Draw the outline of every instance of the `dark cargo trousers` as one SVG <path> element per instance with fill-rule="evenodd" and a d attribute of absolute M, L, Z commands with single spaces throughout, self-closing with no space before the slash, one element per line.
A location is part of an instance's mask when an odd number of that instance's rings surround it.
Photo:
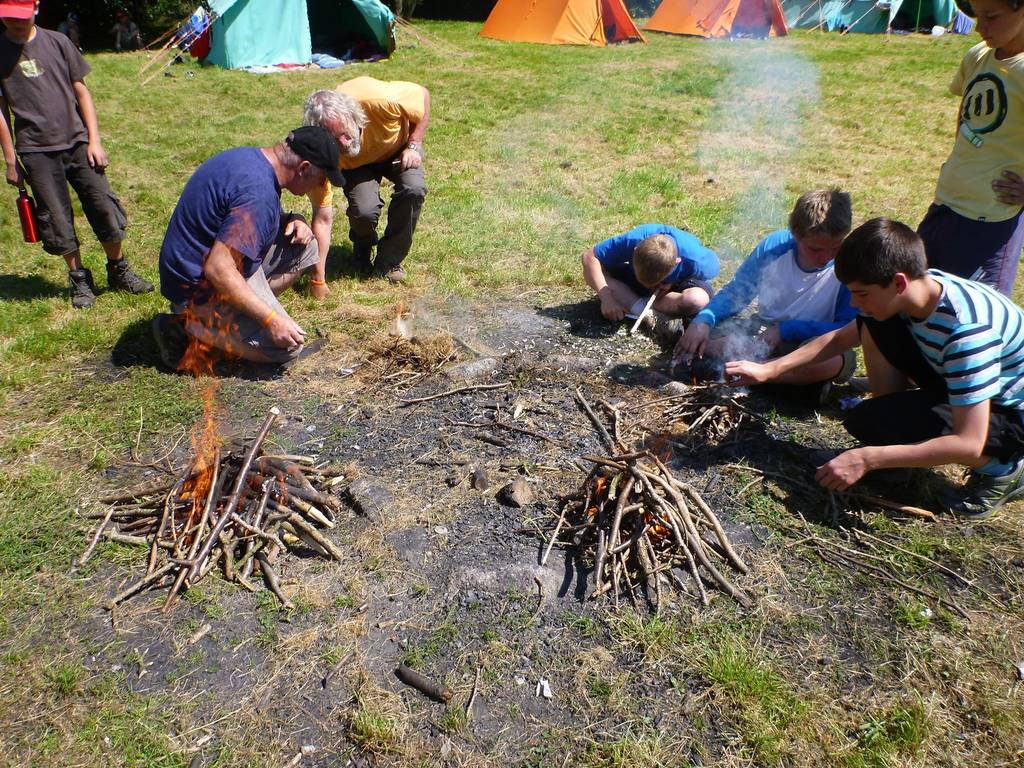
<path fill-rule="evenodd" d="M 44 249 L 49 254 L 63 256 L 78 251 L 80 246 L 75 227 L 73 210 L 68 188 L 69 183 L 78 196 L 83 210 L 93 231 L 100 243 L 115 243 L 124 240 L 127 217 L 120 202 L 111 189 L 104 172 L 89 166 L 86 144 L 82 143 L 67 150 L 48 152 L 26 152 L 20 156 L 37 208 L 37 218 Z"/>
<path fill-rule="evenodd" d="M 394 161 L 397 158 L 344 171 L 346 182 L 344 189 L 348 206 L 347 211 L 350 227 L 349 237 L 355 249 L 377 246 L 375 270 L 384 272 L 401 264 L 411 249 L 413 236 L 427 190 L 422 167 L 403 171 Z M 383 203 L 380 193 L 381 180 L 386 178 L 395 185 L 388 211 L 386 227 L 382 237 L 378 238 L 377 229 Z"/>

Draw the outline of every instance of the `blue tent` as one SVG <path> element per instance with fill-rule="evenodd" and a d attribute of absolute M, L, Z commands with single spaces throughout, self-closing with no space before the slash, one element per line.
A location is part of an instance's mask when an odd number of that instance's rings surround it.
<path fill-rule="evenodd" d="M 953 0 L 781 0 L 788 27 L 809 29 L 842 30 L 852 32 L 883 33 L 893 29 L 929 29 L 934 26 L 950 27 L 957 10 Z"/>
<path fill-rule="evenodd" d="M 211 27 L 209 62 L 225 68 L 239 68 L 285 64 L 310 64 L 314 50 L 339 56 L 346 51 L 355 50 L 366 53 L 356 57 L 363 58 L 372 53 L 387 55 L 394 50 L 393 15 L 379 0 L 211 0 L 209 5 L 217 17 Z"/>

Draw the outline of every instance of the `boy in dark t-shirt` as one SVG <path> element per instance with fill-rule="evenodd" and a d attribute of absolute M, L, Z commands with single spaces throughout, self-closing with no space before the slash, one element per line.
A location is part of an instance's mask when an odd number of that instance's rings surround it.
<path fill-rule="evenodd" d="M 83 80 L 91 68 L 66 36 L 35 26 L 34 18 L 39 0 L 0 0 L 0 18 L 5 28 L 0 40 L 0 139 L 8 183 L 21 188 L 27 180 L 36 200 L 40 235 L 46 252 L 63 257 L 68 265 L 72 304 L 77 309 L 95 304 L 95 289 L 91 272 L 82 265 L 68 185 L 73 186 L 91 226 L 107 256 L 108 287 L 138 293 L 152 291 L 154 286 L 134 273 L 123 258 L 122 243 L 128 218 L 106 179 L 107 156 L 101 142 L 94 103 Z"/>

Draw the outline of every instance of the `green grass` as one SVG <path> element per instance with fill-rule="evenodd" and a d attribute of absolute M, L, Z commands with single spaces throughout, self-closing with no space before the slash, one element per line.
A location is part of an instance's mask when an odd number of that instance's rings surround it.
<path fill-rule="evenodd" d="M 284 302 L 302 325 L 322 330 L 337 349 L 354 348 L 377 331 L 390 306 L 412 294 L 510 299 L 538 287 L 558 298 L 580 298 L 579 253 L 600 239 L 646 220 L 686 226 L 723 256 L 725 278 L 762 235 L 782 225 L 794 197 L 810 188 L 838 183 L 853 194 L 856 221 L 884 214 L 915 224 L 922 217 L 951 142 L 955 103 L 945 86 L 973 38 L 800 34 L 773 41 L 706 41 L 652 34 L 648 44 L 596 49 L 505 44 L 476 37 L 480 25 L 436 22 L 422 27 L 465 53 L 440 57 L 430 45 L 404 46 L 386 63 L 263 77 L 186 65 L 142 88 L 137 81 L 141 55 L 88 57 L 113 186 L 131 215 L 126 252 L 135 269 L 156 282 L 159 243 L 182 186 L 199 162 L 230 145 L 269 145 L 298 124 L 305 95 L 360 74 L 421 82 L 432 90 L 433 118 L 426 140 L 429 193 L 408 267 L 414 286 L 406 291 L 332 275 L 332 294 L 323 305 L 293 293 Z M 619 656 L 583 677 L 582 692 L 608 720 L 564 731 L 552 724 L 520 745 L 512 764 L 561 765 L 570 747 L 576 764 L 599 766 L 687 765 L 691 753 L 705 764 L 884 766 L 1014 764 L 1024 710 L 1007 677 L 1024 644 L 1015 597 L 1024 587 L 1024 573 L 1013 563 L 1024 547 L 1018 515 L 1010 512 L 969 532 L 958 526 L 899 525 L 871 516 L 870 524 L 908 550 L 954 567 L 1011 605 L 1005 613 L 967 589 L 961 598 L 978 617 L 968 628 L 903 593 L 850 576 L 772 538 L 764 553 L 778 567 L 758 571 L 751 585 L 759 608 L 747 615 L 719 597 L 702 620 L 681 612 L 655 617 L 629 610 L 597 617 L 575 612 L 560 623 L 584 647 L 609 647 Z M 77 630 L 98 617 L 107 572 L 137 560 L 121 546 L 101 545 L 89 567 L 71 577 L 68 564 L 83 549 L 90 522 L 74 514 L 104 489 L 128 485 L 148 463 L 166 454 L 199 415 L 205 384 L 156 371 L 147 323 L 165 304 L 157 294 L 136 297 L 104 293 L 91 311 L 74 312 L 67 303 L 63 263 L 20 241 L 11 194 L 0 220 L 0 571 L 0 721 L 14 725 L 0 737 L 0 763 L 40 765 L 185 765 L 188 760 L 167 734 L 205 722 L 186 700 L 133 695 L 122 674 L 137 674 L 148 656 L 134 646 L 116 645 L 126 664 L 121 676 L 94 673 L 82 661 L 93 652 Z M 434 756 L 405 754 L 403 714 L 379 697 L 357 699 L 342 728 L 349 744 L 411 764 Z M 683 731 L 664 731 L 626 705 L 629 672 L 664 669 L 674 683 L 663 709 Z M 536 599 L 531 588 L 505 595 L 507 609 L 478 635 L 491 649 L 527 647 Z M 440 667 L 462 629 L 451 616 L 423 618 L 405 653 L 406 663 Z M 220 388 L 223 422 L 228 433 L 266 409 L 266 391 L 260 383 L 234 382 Z M 752 487 L 734 516 L 775 531 L 792 523 L 791 499 Z M 184 594 L 188 621 L 231 621 L 215 579 Z M 274 601 L 256 600 L 252 632 L 263 649 L 284 647 L 287 634 Z M 948 584 L 911 554 L 888 552 L 888 561 L 931 589 Z M 456 708 L 435 719 L 483 761 L 486 747 L 471 742 L 477 722 L 463 723 Z M 272 727 L 250 748 L 272 765 L 288 762 Z M 85 260 L 103 284 L 103 255 L 78 211 Z M 294 397 L 311 416 L 326 399 L 312 381 L 296 380 Z M 413 605 L 430 602 L 440 588 L 413 574 L 403 589 Z M 225 744 L 242 745 L 229 764 L 246 765 L 249 734 L 225 722 Z M 486 686 L 498 691 L 518 669 L 517 662 L 485 672 Z M 368 555 L 362 565 L 380 584 L 394 578 L 381 556 Z M 345 615 L 370 598 L 346 588 L 332 602 Z M 310 662 L 337 663 L 348 649 L 331 641 Z M 333 241 L 342 257 L 349 247 L 340 214 Z M 691 715 L 680 715 L 684 690 L 700 699 Z M 285 194 L 285 208 L 306 212 L 307 203 Z M 509 704 L 510 723 L 536 717 Z M 185 652 L 182 670 L 205 661 Z M 300 609 L 293 618 L 304 626 L 315 617 Z"/>

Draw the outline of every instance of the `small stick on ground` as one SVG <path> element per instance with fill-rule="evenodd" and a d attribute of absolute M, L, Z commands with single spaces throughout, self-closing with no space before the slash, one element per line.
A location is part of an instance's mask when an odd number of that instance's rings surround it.
<path fill-rule="evenodd" d="M 467 722 L 471 719 L 473 706 L 477 695 L 482 668 L 481 666 L 477 666 L 474 683 L 471 693 L 464 710 L 465 717 Z"/>
<path fill-rule="evenodd" d="M 96 529 L 86 549 L 80 557 L 74 561 L 72 570 L 75 570 L 85 564 L 91 556 L 103 535 L 104 530 L 109 523 L 112 517 L 116 507 L 110 506 L 102 520 Z"/>
<path fill-rule="evenodd" d="M 401 406 L 405 406 L 429 401 L 469 391 L 484 390 L 490 390 L 504 388 L 510 385 L 510 382 L 501 382 L 503 383 L 490 384 L 470 385 L 449 390 L 431 395 L 418 398 L 402 399 L 399 402 Z"/>

